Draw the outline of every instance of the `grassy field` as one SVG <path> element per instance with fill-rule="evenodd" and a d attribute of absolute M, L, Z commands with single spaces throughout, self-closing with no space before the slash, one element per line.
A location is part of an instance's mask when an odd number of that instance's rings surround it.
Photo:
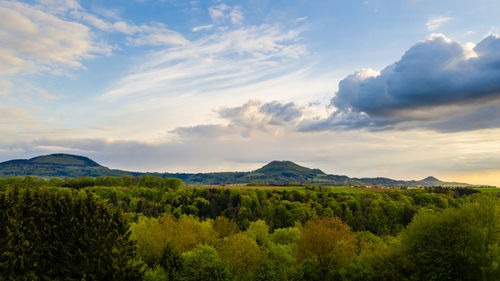
<path fill-rule="evenodd" d="M 332 192 L 337 193 L 365 193 L 370 192 L 385 191 L 388 189 L 374 188 L 363 188 L 343 187 L 328 187 Z"/>
<path fill-rule="evenodd" d="M 275 190 L 305 190 L 305 188 L 304 187 L 300 187 L 280 186 L 228 186 L 198 186 L 192 185 L 194 186 L 185 186 L 185 188 L 209 189 L 211 188 L 220 189 L 240 189 L 238 190 L 247 189 L 254 189 Z"/>
<path fill-rule="evenodd" d="M 476 190 L 480 191 L 484 193 L 496 193 L 500 192 L 500 188 L 473 188 Z"/>
<path fill-rule="evenodd" d="M 300 191 L 304 191 L 307 189 L 304 187 L 282 186 L 186 186 L 186 188 L 201 188 L 205 189 L 209 188 L 222 189 L 240 189 L 238 190 L 247 189 L 252 189 L 273 190 L 282 190 L 291 191 L 295 190 Z M 375 189 L 364 188 L 342 187 L 336 187 L 326 186 L 324 187 L 335 193 L 361 193 L 381 191 L 385 191 L 388 189 L 383 189 L 379 188 Z"/>

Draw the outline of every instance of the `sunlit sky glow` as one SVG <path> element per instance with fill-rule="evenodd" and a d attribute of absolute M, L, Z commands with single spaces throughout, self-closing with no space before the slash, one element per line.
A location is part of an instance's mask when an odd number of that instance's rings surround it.
<path fill-rule="evenodd" d="M 0 161 L 61 152 L 87 156 L 108 167 L 140 171 L 195 172 L 253 170 L 272 160 L 289 160 L 330 173 L 359 177 L 383 176 L 399 179 L 419 179 L 432 175 L 440 179 L 482 184 L 500 185 L 500 5 L 494 0 L 324 1 L 223 1 L 139 0 L 135 1 L 73 0 L 0 1 Z"/>

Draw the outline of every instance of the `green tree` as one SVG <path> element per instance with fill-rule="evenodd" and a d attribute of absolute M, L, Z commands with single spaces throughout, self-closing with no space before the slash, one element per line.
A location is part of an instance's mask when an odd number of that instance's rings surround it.
<path fill-rule="evenodd" d="M 144 276 L 143 281 L 159 281 L 176 280 L 174 279 L 170 279 L 167 275 L 166 271 L 161 266 L 158 266 L 154 267 L 146 269 Z"/>
<path fill-rule="evenodd" d="M 261 257 L 261 252 L 259 247 L 255 241 L 243 233 L 239 233 L 227 237 L 221 241 L 219 248 L 219 254 L 222 260 L 231 265 L 236 275 L 241 277 L 249 274 L 255 270 L 259 264 Z"/>
<path fill-rule="evenodd" d="M 219 281 L 232 280 L 232 275 L 229 266 L 222 261 L 219 257 L 216 250 L 211 246 L 205 244 L 201 244 L 191 251 L 186 252 L 182 254 L 183 264 L 183 277 L 189 281 Z"/>
<path fill-rule="evenodd" d="M 269 243 L 266 248 L 266 255 L 256 272 L 254 279 L 264 281 L 264 280 L 275 281 L 283 281 L 292 279 L 294 274 L 294 268 L 295 260 L 293 256 L 293 251 L 291 245 L 282 245 L 271 243 Z"/>
<path fill-rule="evenodd" d="M 275 243 L 284 245 L 296 243 L 294 242 L 300 238 L 301 232 L 299 228 L 295 227 L 291 227 L 287 228 L 275 229 L 271 236 L 271 240 Z"/>
<path fill-rule="evenodd" d="M 447 209 L 441 213 L 423 212 L 416 215 L 403 234 L 401 239 L 403 255 L 408 265 L 406 269 L 411 280 L 480 280 L 482 275 L 481 268 L 487 265 L 487 247 L 484 243 L 485 238 L 480 228 L 476 226 L 475 218 L 469 209 Z"/>
<path fill-rule="evenodd" d="M 269 226 L 262 220 L 258 220 L 254 222 L 251 222 L 246 232 L 246 233 L 249 237 L 253 239 L 260 245 L 266 245 L 269 240 Z"/>
<path fill-rule="evenodd" d="M 356 249 L 356 243 L 354 235 L 349 226 L 336 217 L 319 217 L 307 222 L 304 226 L 300 238 L 296 241 L 297 259 L 300 261 L 309 258 L 317 261 L 320 267 L 324 273 L 333 268 L 337 269 L 347 263 L 349 259 L 355 255 Z"/>
<path fill-rule="evenodd" d="M 75 198 L 68 195 L 54 192 L 27 189 L 22 192 L 15 190 L 6 194 L 0 192 L 0 260 L 0 276 L 8 280 L 83 280 L 142 280 L 142 265 L 136 258 L 134 243 L 129 240 L 129 225 L 120 213 L 112 211 L 103 203 L 90 194 L 83 198 Z"/>
<path fill-rule="evenodd" d="M 167 280 L 171 280 L 173 281 L 181 279 L 182 265 L 182 260 L 181 255 L 174 243 L 170 241 L 168 242 L 163 251 L 162 254 L 159 265 L 164 269 L 165 275 Z"/>
<path fill-rule="evenodd" d="M 214 221 L 213 226 L 214 230 L 218 233 L 219 237 L 222 238 L 238 233 L 240 230 L 238 226 L 234 221 L 227 219 L 228 218 L 222 216 L 218 216 Z"/>

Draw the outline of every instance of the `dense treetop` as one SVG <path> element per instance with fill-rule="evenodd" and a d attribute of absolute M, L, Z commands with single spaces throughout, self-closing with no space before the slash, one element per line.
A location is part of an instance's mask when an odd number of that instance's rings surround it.
<path fill-rule="evenodd" d="M 108 177 L 46 180 L 33 177 L 1 178 L 0 186 L 0 280 L 275 280 L 499 280 L 500 248 L 499 200 L 494 192 L 487 196 L 469 188 L 381 189 L 361 189 L 314 186 L 274 189 L 188 188 L 178 179 L 147 176 L 137 177 Z"/>

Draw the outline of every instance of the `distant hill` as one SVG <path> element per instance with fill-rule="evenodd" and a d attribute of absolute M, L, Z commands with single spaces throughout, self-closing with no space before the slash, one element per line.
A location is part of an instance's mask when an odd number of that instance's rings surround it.
<path fill-rule="evenodd" d="M 98 167 L 103 167 L 91 159 L 86 157 L 74 155 L 66 154 L 54 154 L 50 155 L 40 156 L 27 160 L 32 163 L 47 164 L 63 165 L 70 166 L 75 166 Z"/>
<path fill-rule="evenodd" d="M 270 184 L 297 183 L 305 183 L 313 181 L 314 178 L 318 176 L 325 175 L 321 170 L 307 168 L 296 164 L 290 161 L 272 161 L 261 168 L 247 174 L 240 179 L 241 181 L 246 182 L 265 183 Z"/>
<path fill-rule="evenodd" d="M 192 185 L 245 184 L 250 183 L 277 185 L 286 185 L 291 183 L 302 184 L 310 183 L 317 185 L 348 186 L 384 186 L 391 187 L 402 186 L 415 187 L 438 186 L 470 186 L 470 184 L 441 181 L 434 177 L 429 177 L 416 181 L 405 181 L 379 177 L 375 178 L 351 178 L 344 175 L 336 175 L 326 174 L 321 170 L 304 167 L 290 161 L 273 161 L 254 171 L 248 172 L 193 173 L 145 173 L 126 171 L 107 168 L 86 157 L 68 154 L 52 154 L 28 159 L 22 159 L 12 160 L 0 163 L 0 177 L 24 176 L 28 175 L 42 177 L 75 177 L 88 176 L 92 177 L 105 176 L 128 176 L 151 175 L 165 177 L 180 178 L 185 184 Z"/>
<path fill-rule="evenodd" d="M 287 172 L 299 174 L 303 175 L 318 174 L 325 174 L 321 170 L 317 169 L 312 169 L 305 167 L 299 165 L 293 162 L 289 161 L 273 161 L 254 171 L 254 173 L 280 173 Z"/>
<path fill-rule="evenodd" d="M 436 186 L 451 187 L 449 186 L 457 187 L 461 187 L 472 186 L 466 183 L 450 182 L 445 182 L 431 176 L 424 179 L 416 181 L 415 180 L 407 181 L 399 180 L 395 180 L 388 178 L 379 177 L 375 178 L 360 178 L 356 180 L 375 186 L 398 186 L 419 187 L 425 187 Z"/>
<path fill-rule="evenodd" d="M 12 160 L 0 163 L 0 177 L 8 177 L 29 175 L 43 177 L 73 177 L 88 176 L 92 177 L 103 176 L 117 176 L 130 175 L 134 173 L 117 170 L 113 170 L 100 165 L 94 161 L 86 157 L 67 154 L 52 154 L 28 159 L 24 159 Z"/>

